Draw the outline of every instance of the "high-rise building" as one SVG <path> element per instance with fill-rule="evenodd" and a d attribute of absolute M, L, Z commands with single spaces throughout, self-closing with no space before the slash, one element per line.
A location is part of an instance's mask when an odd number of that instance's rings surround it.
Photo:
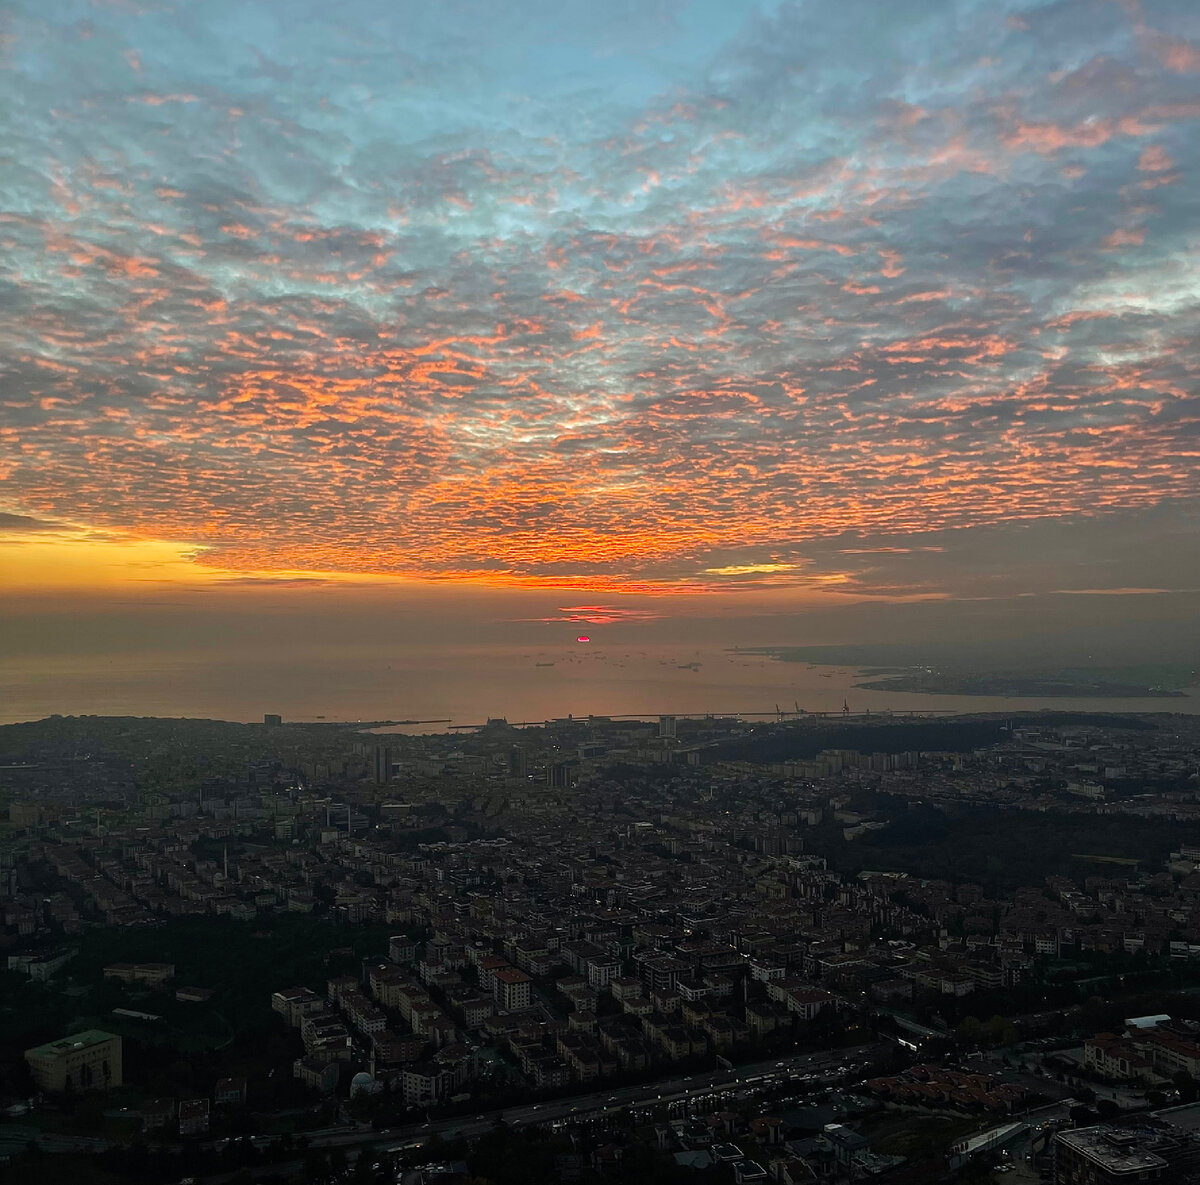
<path fill-rule="evenodd" d="M 373 757 L 371 771 L 372 780 L 377 784 L 383 784 L 390 781 L 392 773 L 392 753 L 389 747 L 381 745 L 375 745 L 373 752 Z"/>
<path fill-rule="evenodd" d="M 263 722 L 265 726 L 280 726 L 282 723 L 282 717 L 278 714 L 266 713 L 263 718 Z"/>
<path fill-rule="evenodd" d="M 553 788 L 562 789 L 571 787 L 575 784 L 577 773 L 577 766 L 569 761 L 551 762 L 547 767 L 546 774 L 547 785 Z"/>
<path fill-rule="evenodd" d="M 664 715 L 659 717 L 659 738 L 676 738 L 676 717 L 672 715 Z"/>
<path fill-rule="evenodd" d="M 498 1006 L 505 1011 L 519 1011 L 529 1007 L 531 1003 L 531 978 L 516 968 L 506 967 L 496 972 L 494 994 Z"/>

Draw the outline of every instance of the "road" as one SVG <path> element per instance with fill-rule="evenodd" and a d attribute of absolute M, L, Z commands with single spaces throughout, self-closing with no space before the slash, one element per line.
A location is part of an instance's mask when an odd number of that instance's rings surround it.
<path fill-rule="evenodd" d="M 745 1089 L 750 1079 L 751 1087 L 766 1087 L 773 1081 L 793 1080 L 806 1073 L 814 1085 L 826 1085 L 863 1076 L 854 1072 L 840 1073 L 836 1067 L 861 1063 L 883 1048 L 875 1044 L 806 1054 L 789 1054 L 728 1070 L 708 1071 L 684 1077 L 677 1076 L 641 1084 L 597 1091 L 542 1103 L 526 1104 L 484 1112 L 474 1117 L 444 1118 L 378 1132 L 343 1131 L 310 1133 L 310 1146 L 324 1148 L 374 1144 L 386 1150 L 427 1139 L 435 1130 L 444 1140 L 479 1138 L 501 1120 L 513 1127 L 548 1124 L 558 1121 L 583 1122 L 619 1110 L 675 1103 L 699 1102 L 712 1095 Z"/>
<path fill-rule="evenodd" d="M 98 1153 L 110 1146 L 106 1140 L 47 1131 L 31 1126 L 3 1124 L 0 1128 L 0 1156 L 8 1157 L 20 1153 L 31 1143 L 36 1143 L 45 1153 Z"/>

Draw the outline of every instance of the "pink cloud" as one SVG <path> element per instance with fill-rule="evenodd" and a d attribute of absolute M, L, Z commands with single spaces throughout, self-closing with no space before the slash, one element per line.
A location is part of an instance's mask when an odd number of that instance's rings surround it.
<path fill-rule="evenodd" d="M 1115 250 L 1125 246 L 1134 246 L 1142 244 L 1145 238 L 1145 232 L 1143 228 L 1118 228 L 1105 237 L 1102 241 L 1102 247 L 1106 250 Z"/>
<path fill-rule="evenodd" d="M 1157 172 L 1169 170 L 1175 167 L 1175 162 L 1161 146 L 1155 145 L 1146 148 L 1141 154 L 1137 167 L 1140 171 L 1149 172 Z"/>
<path fill-rule="evenodd" d="M 1070 127 L 1066 127 L 1051 123 L 1041 122 L 1018 123 L 1016 130 L 1005 135 L 1004 142 L 1010 148 L 1031 150 L 1040 154 L 1048 155 L 1068 147 L 1097 147 L 1111 139 L 1116 132 L 1116 126 L 1112 120 L 1087 120 Z"/>
<path fill-rule="evenodd" d="M 1200 47 L 1185 41 L 1170 41 L 1163 46 L 1161 56 L 1164 65 L 1170 70 L 1177 73 L 1187 73 L 1200 71 Z"/>

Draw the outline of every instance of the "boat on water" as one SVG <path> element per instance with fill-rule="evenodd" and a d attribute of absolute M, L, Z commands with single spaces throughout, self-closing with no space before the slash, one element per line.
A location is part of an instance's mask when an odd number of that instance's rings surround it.
<path fill-rule="evenodd" d="M 535 663 L 535 667 L 552 667 L 557 664 L 553 662 L 539 662 Z"/>

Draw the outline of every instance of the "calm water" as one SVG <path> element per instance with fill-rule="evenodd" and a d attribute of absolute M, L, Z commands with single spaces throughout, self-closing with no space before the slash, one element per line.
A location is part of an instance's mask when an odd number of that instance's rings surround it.
<path fill-rule="evenodd" d="M 508 646 L 467 648 L 357 647 L 265 658 L 233 654 L 52 662 L 36 666 L 0 666 L 0 723 L 36 719 L 55 713 L 72 714 L 202 717 L 249 721 L 260 720 L 264 712 L 278 712 L 287 720 L 442 720 L 466 725 L 503 715 L 513 722 L 536 721 L 568 715 L 772 712 L 776 709 L 839 712 L 846 701 L 852 711 L 948 710 L 966 712 L 1054 709 L 1071 710 L 1200 713 L 1200 688 L 1183 699 L 1026 698 L 944 696 L 858 690 L 854 668 L 812 667 L 726 651 L 678 646 L 604 646 L 593 644 L 542 649 Z M 442 731 L 444 723 L 411 731 Z"/>

